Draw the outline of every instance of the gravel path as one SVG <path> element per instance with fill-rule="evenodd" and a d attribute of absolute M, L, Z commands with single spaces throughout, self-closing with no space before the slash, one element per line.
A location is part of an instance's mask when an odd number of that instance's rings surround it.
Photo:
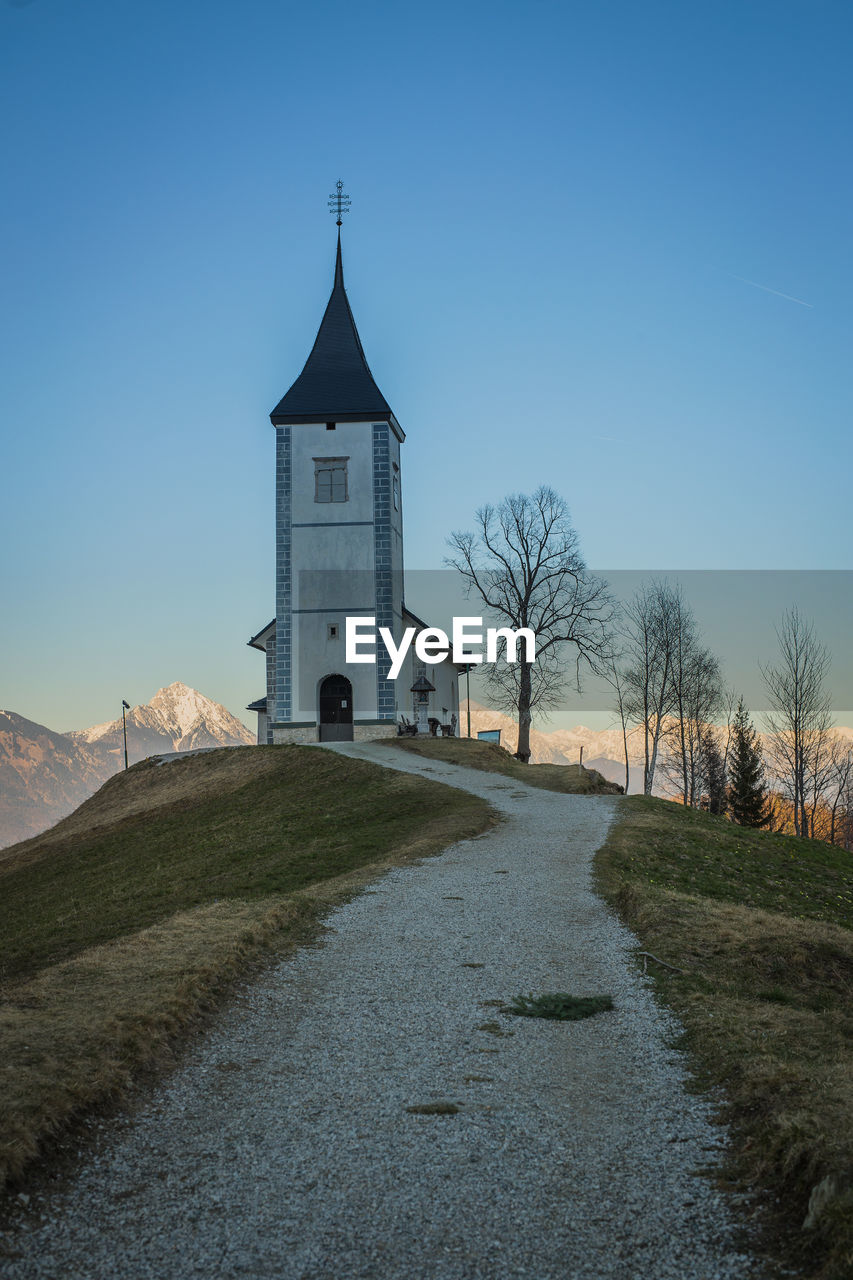
<path fill-rule="evenodd" d="M 668 1046 L 675 1024 L 656 1004 L 628 954 L 636 942 L 590 890 L 590 864 L 620 801 L 605 797 L 568 797 L 517 785 L 504 777 L 448 766 L 371 744 L 344 744 L 335 749 L 453 783 L 487 797 L 509 818 L 498 829 L 414 867 L 394 870 L 351 903 L 331 913 L 323 945 L 302 950 L 245 990 L 145 1107 L 118 1127 L 77 1173 L 71 1186 L 5 1241 L 13 1255 L 0 1262 L 7 1279 L 275 1277 L 279 1280 L 558 1280 L 710 1280 L 758 1275 L 759 1269 L 735 1247 L 727 1203 L 697 1168 L 718 1162 L 723 1132 L 709 1123 L 707 1105 L 685 1092 L 683 1059 Z M 542 989 L 612 994 L 616 1010 L 575 1024 L 503 1016 L 491 1002 Z M 440 1101 L 458 1104 L 456 1115 L 411 1114 L 406 1107 Z"/>

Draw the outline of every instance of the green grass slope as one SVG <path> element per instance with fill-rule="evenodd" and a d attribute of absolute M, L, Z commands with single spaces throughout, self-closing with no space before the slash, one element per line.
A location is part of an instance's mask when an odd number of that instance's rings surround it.
<path fill-rule="evenodd" d="M 683 970 L 677 974 L 649 963 L 660 996 L 679 1013 L 700 1086 L 724 1090 L 723 1116 L 732 1124 L 733 1142 L 727 1171 L 733 1181 L 756 1192 L 770 1212 L 772 1245 L 799 1274 L 836 1280 L 853 1275 L 853 939 L 850 929 L 853 894 L 853 857 L 819 842 L 741 828 L 723 819 L 653 798 L 630 797 L 620 804 L 618 817 L 596 859 L 600 887 L 650 953 Z"/>
<path fill-rule="evenodd" d="M 307 937 L 327 907 L 352 894 L 384 868 L 432 854 L 487 827 L 494 818 L 486 802 L 450 787 L 316 749 L 282 746 L 224 749 L 158 765 L 148 760 L 109 780 L 96 795 L 50 831 L 2 852 L 0 871 L 0 1180 L 19 1177 L 49 1140 L 93 1104 L 121 1095 L 140 1070 L 168 1060 L 176 1038 L 211 1002 L 219 989 L 261 955 Z"/>

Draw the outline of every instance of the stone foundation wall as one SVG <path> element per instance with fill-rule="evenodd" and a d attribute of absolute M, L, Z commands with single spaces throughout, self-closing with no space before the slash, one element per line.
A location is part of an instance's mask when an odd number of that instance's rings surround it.
<path fill-rule="evenodd" d="M 316 743 L 319 739 L 318 730 L 316 726 L 292 728 L 277 725 L 272 728 L 273 744 L 301 744 Z"/>
<path fill-rule="evenodd" d="M 397 736 L 397 726 L 395 721 L 385 725 L 380 724 L 366 725 L 354 725 L 354 741 L 362 741 L 381 738 L 393 738 Z"/>
<path fill-rule="evenodd" d="M 272 739 L 275 744 L 310 744 L 319 742 L 319 731 L 317 725 L 300 727 L 274 726 L 272 732 Z M 397 736 L 396 721 L 386 724 L 354 724 L 353 729 L 353 741 L 363 741 L 380 738 L 392 738 Z"/>

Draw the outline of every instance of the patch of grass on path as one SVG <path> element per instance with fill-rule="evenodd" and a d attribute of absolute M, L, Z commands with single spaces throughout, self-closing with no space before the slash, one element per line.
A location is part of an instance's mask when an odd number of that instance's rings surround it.
<path fill-rule="evenodd" d="M 303 941 L 320 930 L 319 918 L 388 867 L 437 853 L 453 841 L 477 834 L 492 822 L 492 810 L 478 798 L 434 782 L 316 749 L 283 746 L 228 749 L 157 765 L 146 761 L 113 778 L 91 799 L 50 831 L 3 852 L 0 868 L 0 1181 L 19 1178 L 49 1142 L 92 1105 L 118 1099 L 141 1072 L 168 1063 L 183 1032 L 209 1010 L 230 982 L 265 956 Z"/>
<path fill-rule="evenodd" d="M 525 765 L 500 745 L 467 738 L 453 738 L 418 736 L 382 740 L 383 745 L 406 750 L 426 758 L 501 774 L 534 787 L 570 794 L 621 794 L 622 789 L 616 784 L 608 781 L 595 770 L 581 769 L 578 765 L 532 764 Z"/>
<path fill-rule="evenodd" d="M 650 952 L 684 970 L 680 975 L 649 966 L 660 996 L 680 1014 L 699 1087 L 723 1087 L 723 1117 L 733 1128 L 727 1173 L 737 1184 L 769 1194 L 771 1229 L 786 1262 L 797 1264 L 801 1274 L 835 1280 L 853 1274 L 853 1016 L 849 994 L 853 988 L 853 935 L 850 931 L 853 884 L 851 855 L 817 842 L 744 829 L 721 819 L 648 797 L 628 797 L 596 860 L 600 888 Z"/>
<path fill-rule="evenodd" d="M 577 997 L 565 992 L 526 996 L 522 995 L 514 997 L 509 1005 L 505 1006 L 503 1011 L 518 1016 L 533 1017 L 564 1021 L 577 1021 L 613 1009 L 613 1002 L 610 996 Z"/>

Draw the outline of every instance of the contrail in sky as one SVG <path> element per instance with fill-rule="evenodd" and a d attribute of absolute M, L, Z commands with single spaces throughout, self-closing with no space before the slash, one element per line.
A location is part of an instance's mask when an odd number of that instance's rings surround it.
<path fill-rule="evenodd" d="M 811 309 L 814 309 L 814 305 L 800 299 L 779 291 L 747 278 L 726 271 L 724 272 L 732 278 L 762 290 Z"/>

